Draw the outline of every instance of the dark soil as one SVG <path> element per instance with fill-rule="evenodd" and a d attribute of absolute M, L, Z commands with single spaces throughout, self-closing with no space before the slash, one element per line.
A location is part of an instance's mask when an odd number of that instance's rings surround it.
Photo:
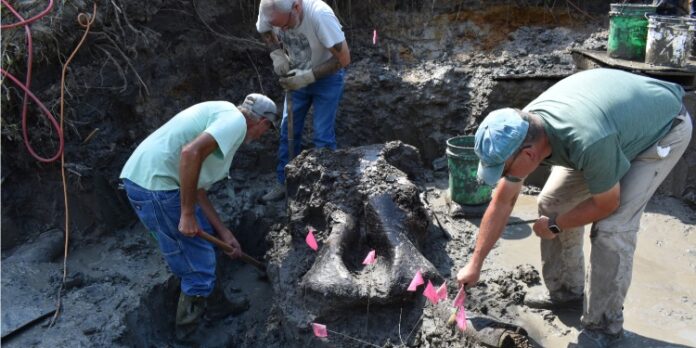
<path fill-rule="evenodd" d="M 9 347 L 44 346 L 172 346 L 178 283 L 166 267 L 153 240 L 135 218 L 117 185 L 120 169 L 139 142 L 177 112 L 199 101 L 225 99 L 239 104 L 247 93 L 263 92 L 279 103 L 284 96 L 272 72 L 271 62 L 254 29 L 259 1 L 99 1 L 94 27 L 68 70 L 65 88 L 65 163 L 70 214 L 70 241 L 61 315 L 53 328 L 44 321 L 1 342 Z M 446 139 L 456 135 L 473 133 L 479 121 L 491 110 L 504 106 L 521 107 L 550 85 L 575 71 L 570 48 L 606 49 L 608 3 L 601 1 L 557 2 L 448 0 L 444 1 L 328 1 L 343 23 L 352 57 L 337 121 L 338 144 L 343 149 L 398 140 L 415 148 L 421 160 L 416 163 L 406 158 L 401 165 L 424 198 L 422 221 L 427 237 L 418 243 L 423 256 L 448 283 L 450 302 L 457 290 L 452 280 L 473 249 L 477 220 L 453 219 L 442 202 L 447 175 L 442 166 Z M 367 346 L 472 347 L 478 344 L 445 324 L 449 314 L 425 302 L 424 297 L 385 297 L 383 303 L 349 305 L 314 319 L 324 320 L 340 332 L 323 341 L 313 338 L 304 313 L 293 312 L 285 301 L 298 293 L 297 283 L 277 265 L 290 257 L 279 252 L 299 238 L 289 231 L 294 213 L 281 202 L 265 205 L 258 200 L 274 182 L 276 135 L 267 135 L 259 143 L 243 146 L 234 161 L 230 179 L 216 185 L 210 194 L 225 223 L 235 232 L 248 254 L 270 263 L 270 279 L 260 279 L 252 267 L 220 257 L 227 296 L 244 296 L 252 302 L 250 310 L 216 323 L 207 323 L 198 340 L 202 346 L 280 347 L 297 346 Z M 64 202 L 59 163 L 40 164 L 24 149 L 20 119 L 23 94 L 6 79 L 2 85 L 2 309 L 3 335 L 26 322 L 54 309 L 63 271 Z M 56 116 L 59 111 L 61 66 L 83 33 L 76 21 L 78 12 L 91 12 L 91 1 L 58 2 L 50 14 L 32 25 L 35 59 L 31 89 Z M 517 317 L 508 309 L 521 303 L 527 287 L 539 281 L 538 271 L 528 264 L 514 269 L 494 269 L 470 292 L 467 310 L 513 323 Z M 696 155 L 692 147 L 661 191 L 696 203 Z M 24 34 L 22 28 L 2 30 L 2 66 L 23 81 L 26 67 Z M 57 149 L 57 136 L 35 105 L 31 105 L 28 118 L 29 142 L 43 157 Z M 304 209 L 303 221 L 319 228 L 326 222 L 325 205 Z M 19 3 L 16 8 L 27 17 L 43 9 L 45 2 L 31 0 Z M 346 196 L 338 194 L 325 204 L 346 205 Z M 2 23 L 15 22 L 8 11 L 2 11 Z M 304 144 L 309 150 L 312 130 L 307 127 Z M 378 43 L 372 44 L 373 29 L 378 31 Z M 302 264 L 300 276 L 311 266 Z M 300 160 L 316 153 L 304 152 Z"/>

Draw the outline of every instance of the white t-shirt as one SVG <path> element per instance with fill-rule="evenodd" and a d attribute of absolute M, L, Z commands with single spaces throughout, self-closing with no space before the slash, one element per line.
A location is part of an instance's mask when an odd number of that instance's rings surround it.
<path fill-rule="evenodd" d="M 299 27 L 285 31 L 272 27 L 266 18 L 259 14 L 256 26 L 259 34 L 273 30 L 287 49 L 290 57 L 290 68 L 304 70 L 313 68 L 329 60 L 333 54 L 327 49 L 346 40 L 338 20 L 330 6 L 320 0 L 302 0 L 303 18 Z"/>

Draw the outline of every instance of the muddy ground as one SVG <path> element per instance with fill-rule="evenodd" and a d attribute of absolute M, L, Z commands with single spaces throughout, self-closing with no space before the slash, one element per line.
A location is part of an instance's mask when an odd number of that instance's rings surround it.
<path fill-rule="evenodd" d="M 176 346 L 172 331 L 178 284 L 168 271 L 151 236 L 139 223 L 99 239 L 75 241 L 68 264 L 69 275 L 63 300 L 64 312 L 55 327 L 48 328 L 44 322 L 2 343 L 9 347 L 44 346 Z M 368 315 L 366 305 L 337 312 L 329 339 L 321 341 L 313 337 L 307 327 L 284 327 L 288 321 L 274 300 L 280 297 L 268 279 L 262 279 L 252 267 L 220 257 L 228 296 L 244 296 L 252 302 L 249 310 L 218 323 L 208 323 L 200 340 L 202 346 L 282 347 L 315 345 L 324 346 L 360 346 L 479 347 L 445 324 L 450 304 L 431 305 L 419 296 L 399 306 L 372 306 Z M 674 198 L 659 196 L 652 200 L 643 219 L 634 272 L 634 280 L 626 302 L 626 338 L 620 347 L 687 347 L 696 345 L 694 326 L 696 307 L 696 293 L 692 285 L 696 279 L 696 221 L 693 208 Z M 529 331 L 531 345 L 551 347 L 565 346 L 579 328 L 579 313 L 567 310 L 557 313 L 526 308 L 520 304 L 530 286 L 540 286 L 538 241 L 528 224 L 510 226 L 486 264 L 481 282 L 469 291 L 467 309 L 470 314 L 483 313 L 520 325 Z M 451 279 L 465 262 L 472 248 L 479 219 L 452 217 L 446 203 L 447 173 L 440 170 L 424 186 L 431 210 L 429 237 L 423 253 L 445 278 Z M 54 308 L 55 292 L 61 280 L 61 265 L 58 257 L 42 261 L 15 261 L 17 253 L 3 260 L 3 323 L 9 318 L 23 319 Z M 242 189 L 260 196 L 265 190 L 245 187 L 245 181 L 232 180 L 220 186 L 215 198 L 216 203 L 235 202 L 232 192 Z M 285 221 L 284 202 L 271 205 L 248 207 L 247 214 L 261 213 L 264 219 Z M 529 219 L 535 216 L 534 196 L 524 195 L 514 213 L 511 222 Z M 257 255 L 271 240 L 265 241 L 260 234 L 242 236 L 249 253 Z M 456 290 L 450 281 L 449 290 L 450 302 Z M 59 243 L 54 246 L 53 256 L 61 254 Z M 260 179 L 271 184 L 272 174 Z M 292 341 L 286 337 L 288 329 L 295 336 Z M 280 222 L 271 228 L 282 229 Z"/>
<path fill-rule="evenodd" d="M 223 2 L 162 1 L 100 1 L 96 26 L 68 73 L 66 108 L 66 153 L 71 213 L 71 235 L 62 313 L 55 326 L 47 327 L 48 319 L 1 342 L 9 347 L 42 346 L 172 346 L 174 313 L 179 285 L 167 269 L 151 236 L 134 218 L 116 185 L 119 170 L 138 142 L 177 111 L 198 101 L 223 98 L 239 103 L 247 92 L 263 91 L 277 101 L 283 100 L 266 53 L 259 45 L 253 27 L 257 2 L 244 0 L 233 5 Z M 443 155 L 447 137 L 471 133 L 487 111 L 504 106 L 521 107 L 557 80 L 576 71 L 570 48 L 606 49 L 607 5 L 602 1 L 554 2 L 513 1 L 353 2 L 331 3 L 344 25 L 352 56 L 336 127 L 340 148 L 400 140 L 419 149 L 423 174 L 416 183 L 427 199 L 428 236 L 421 250 L 442 276 L 451 280 L 471 253 L 479 219 L 454 216 L 446 204 L 447 170 Z M 2 91 L 2 335 L 21 324 L 54 310 L 63 271 L 63 202 L 58 165 L 39 164 L 28 155 L 21 142 L 20 114 L 21 94 L 4 81 Z M 632 286 L 626 302 L 627 339 L 621 346 L 696 346 L 696 293 L 691 285 L 696 283 L 696 210 L 696 152 L 693 145 L 649 206 L 642 224 Z M 326 340 L 315 339 L 306 325 L 297 325 L 279 303 L 278 275 L 262 280 L 251 266 L 220 258 L 227 296 L 246 296 L 252 304 L 248 311 L 215 323 L 207 323 L 200 340 L 202 346 L 409 346 L 432 347 L 478 346 L 445 325 L 442 310 L 417 296 L 399 304 L 342 309 L 331 318 L 341 327 Z M 578 312 L 538 312 L 520 305 L 529 286 L 539 286 L 537 241 L 527 224 L 509 226 L 486 266 L 482 281 L 470 291 L 466 309 L 523 326 L 530 334 L 533 346 L 565 346 L 579 326 Z M 236 232 L 246 251 L 259 259 L 273 260 L 272 250 L 294 236 L 282 233 L 289 223 L 285 203 L 259 204 L 259 198 L 272 185 L 276 139 L 268 135 L 258 144 L 244 147 L 235 159 L 229 180 L 216 185 L 210 194 L 225 222 Z M 82 32 L 75 22 L 76 12 L 91 10 L 91 2 L 79 1 L 58 5 L 49 18 L 33 25 L 36 56 L 33 89 L 53 111 L 58 111 L 57 97 L 60 66 Z M 3 68 L 24 77 L 22 30 L 3 30 Z M 46 156 L 55 150 L 55 137 L 35 111 L 29 119 L 32 144 Z M 522 198 L 513 215 L 523 220 L 535 217 L 534 196 Z M 44 3 L 27 1 L 21 9 L 34 14 Z M 373 46 L 372 33 L 377 28 L 379 40 Z M 455 284 L 449 284 L 450 299 L 455 295 Z M 686 104 L 696 106 L 691 92 Z M 11 20 L 3 10 L 3 24 Z"/>

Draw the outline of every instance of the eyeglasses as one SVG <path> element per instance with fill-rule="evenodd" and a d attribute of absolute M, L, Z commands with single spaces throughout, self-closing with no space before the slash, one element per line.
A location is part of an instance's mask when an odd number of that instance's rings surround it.
<path fill-rule="evenodd" d="M 286 19 L 285 24 L 281 26 L 281 29 L 285 30 L 289 29 L 290 23 L 290 21 L 292 17 L 292 11 L 290 11 L 289 13 L 288 11 L 287 20 Z"/>
<path fill-rule="evenodd" d="M 288 12 L 287 20 L 286 20 L 284 25 L 280 26 L 281 30 L 286 30 L 291 29 L 290 24 L 290 22 L 292 18 L 292 15 L 293 13 L 291 8 L 290 12 Z"/>

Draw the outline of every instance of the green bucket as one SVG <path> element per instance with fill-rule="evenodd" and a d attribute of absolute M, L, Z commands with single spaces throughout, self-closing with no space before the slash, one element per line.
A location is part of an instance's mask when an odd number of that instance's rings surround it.
<path fill-rule="evenodd" d="M 648 30 L 648 20 L 647 16 L 656 13 L 656 5 L 616 3 L 618 4 L 610 4 L 610 10 L 609 15 L 610 19 L 608 43 L 607 44 L 607 52 L 610 57 L 638 61 L 644 61 L 645 57 L 646 45 Z"/>
<path fill-rule="evenodd" d="M 451 200 L 461 205 L 480 205 L 488 203 L 491 199 L 492 187 L 478 182 L 477 176 L 478 164 L 479 160 L 474 151 L 475 136 L 457 136 L 447 140 L 447 148 L 446 152 L 448 160 L 449 174 L 449 190 Z"/>

